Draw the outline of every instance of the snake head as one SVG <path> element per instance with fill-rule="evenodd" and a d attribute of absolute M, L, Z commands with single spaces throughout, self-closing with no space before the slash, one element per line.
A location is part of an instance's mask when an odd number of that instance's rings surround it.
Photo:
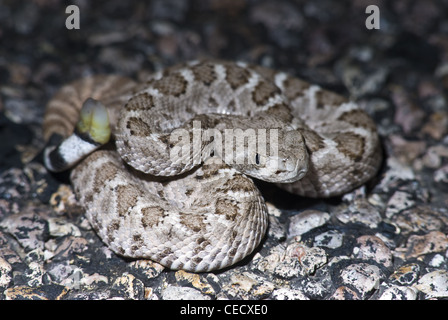
<path fill-rule="evenodd" d="M 302 179 L 308 171 L 309 158 L 303 137 L 300 132 L 293 130 L 288 131 L 278 130 L 277 134 L 270 133 L 270 139 L 265 148 L 259 148 L 247 153 L 248 161 L 249 165 L 237 169 L 250 176 L 265 181 L 279 183 L 290 183 Z"/>

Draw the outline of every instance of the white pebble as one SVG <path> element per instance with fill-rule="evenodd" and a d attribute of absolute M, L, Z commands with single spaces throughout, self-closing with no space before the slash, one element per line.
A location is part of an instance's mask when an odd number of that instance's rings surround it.
<path fill-rule="evenodd" d="M 202 294 L 197 290 L 193 288 L 187 287 L 180 287 L 169 285 L 162 293 L 162 299 L 165 300 L 208 300 L 211 298 L 207 296 Z"/>
<path fill-rule="evenodd" d="M 330 215 L 326 212 L 315 210 L 306 210 L 291 217 L 290 222 L 289 228 L 288 237 L 292 237 L 296 236 L 301 235 L 311 230 L 324 224 L 330 219 Z"/>
<path fill-rule="evenodd" d="M 411 287 L 401 286 L 392 286 L 384 291 L 382 295 L 379 298 L 379 300 L 416 300 L 417 296 L 417 290 Z"/>
<path fill-rule="evenodd" d="M 11 274 L 12 268 L 10 264 L 4 259 L 1 256 L 0 259 L 0 287 L 6 288 L 12 279 Z"/>
<path fill-rule="evenodd" d="M 418 290 L 426 294 L 427 298 L 435 298 L 448 297 L 448 270 L 437 270 L 432 272 L 428 273 L 421 277 L 415 286 Z"/>
<path fill-rule="evenodd" d="M 321 247 L 326 247 L 332 249 L 333 249 L 337 248 L 341 246 L 343 242 L 343 234 L 342 234 L 337 231 L 331 230 L 318 235 L 314 238 L 314 246 Z"/>
<path fill-rule="evenodd" d="M 429 266 L 434 267 L 439 267 L 444 263 L 445 259 L 441 254 L 436 254 L 431 260 L 429 263 Z"/>
<path fill-rule="evenodd" d="M 377 266 L 364 263 L 350 265 L 344 269 L 341 273 L 341 277 L 344 283 L 351 286 L 355 288 L 364 296 L 371 291 L 378 288 L 381 277 L 381 271 Z"/>

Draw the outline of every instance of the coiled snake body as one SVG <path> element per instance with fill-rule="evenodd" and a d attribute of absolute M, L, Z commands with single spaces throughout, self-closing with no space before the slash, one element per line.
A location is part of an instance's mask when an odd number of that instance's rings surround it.
<path fill-rule="evenodd" d="M 257 66 L 223 61 L 195 61 L 156 73 L 142 84 L 115 75 L 89 77 L 64 86 L 48 104 L 44 120 L 44 138 L 59 136 L 67 139 L 58 146 L 49 146 L 46 151 L 46 165 L 52 170 L 64 169 L 76 163 L 71 173 L 72 184 L 91 224 L 103 241 L 117 254 L 129 257 L 150 259 L 170 268 L 199 272 L 219 269 L 236 263 L 252 252 L 264 236 L 267 226 L 266 207 L 262 196 L 249 176 L 276 183 L 290 192 L 309 197 L 326 197 L 342 194 L 366 182 L 376 173 L 382 158 L 374 122 L 357 105 L 335 94 L 283 73 Z M 116 146 L 93 151 L 109 139 L 108 123 Z M 76 126 L 81 108 L 81 121 Z"/>

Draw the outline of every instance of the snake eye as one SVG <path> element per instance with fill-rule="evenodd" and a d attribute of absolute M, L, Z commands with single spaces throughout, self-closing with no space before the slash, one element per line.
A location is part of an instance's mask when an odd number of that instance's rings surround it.
<path fill-rule="evenodd" d="M 260 157 L 258 153 L 255 155 L 255 161 L 256 165 L 260 165 Z"/>

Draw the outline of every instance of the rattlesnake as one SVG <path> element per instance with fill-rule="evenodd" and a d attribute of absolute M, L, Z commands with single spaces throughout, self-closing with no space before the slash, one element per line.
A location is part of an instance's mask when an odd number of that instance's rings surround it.
<path fill-rule="evenodd" d="M 91 154 L 76 164 L 71 173 L 72 184 L 91 224 L 103 241 L 116 253 L 126 257 L 151 259 L 169 268 L 199 272 L 220 269 L 238 262 L 254 250 L 264 236 L 267 226 L 267 209 L 262 196 L 249 176 L 276 183 L 282 188 L 296 194 L 311 197 L 326 197 L 342 194 L 366 182 L 377 172 L 381 159 L 380 146 L 374 123 L 358 105 L 336 94 L 286 74 L 262 67 L 239 63 L 206 60 L 190 62 L 155 73 L 141 83 L 116 75 L 90 76 L 65 86 L 49 101 L 44 119 L 44 138 L 55 142 L 54 136 L 66 138 L 73 132 L 83 103 L 87 121 L 87 129 L 79 125 L 72 136 L 57 148 L 51 144 L 46 151 L 46 165 L 53 170 L 63 169 L 78 161 L 79 153 Z M 89 145 L 97 147 L 107 141 L 108 135 L 96 140 L 95 127 L 108 121 L 107 114 L 100 110 L 104 104 L 107 108 L 115 144 L 91 153 Z M 225 141 L 238 127 L 247 139 L 239 140 L 234 136 Z M 249 149 L 249 136 L 255 132 L 256 150 Z M 230 142 L 229 150 L 223 147 Z"/>

